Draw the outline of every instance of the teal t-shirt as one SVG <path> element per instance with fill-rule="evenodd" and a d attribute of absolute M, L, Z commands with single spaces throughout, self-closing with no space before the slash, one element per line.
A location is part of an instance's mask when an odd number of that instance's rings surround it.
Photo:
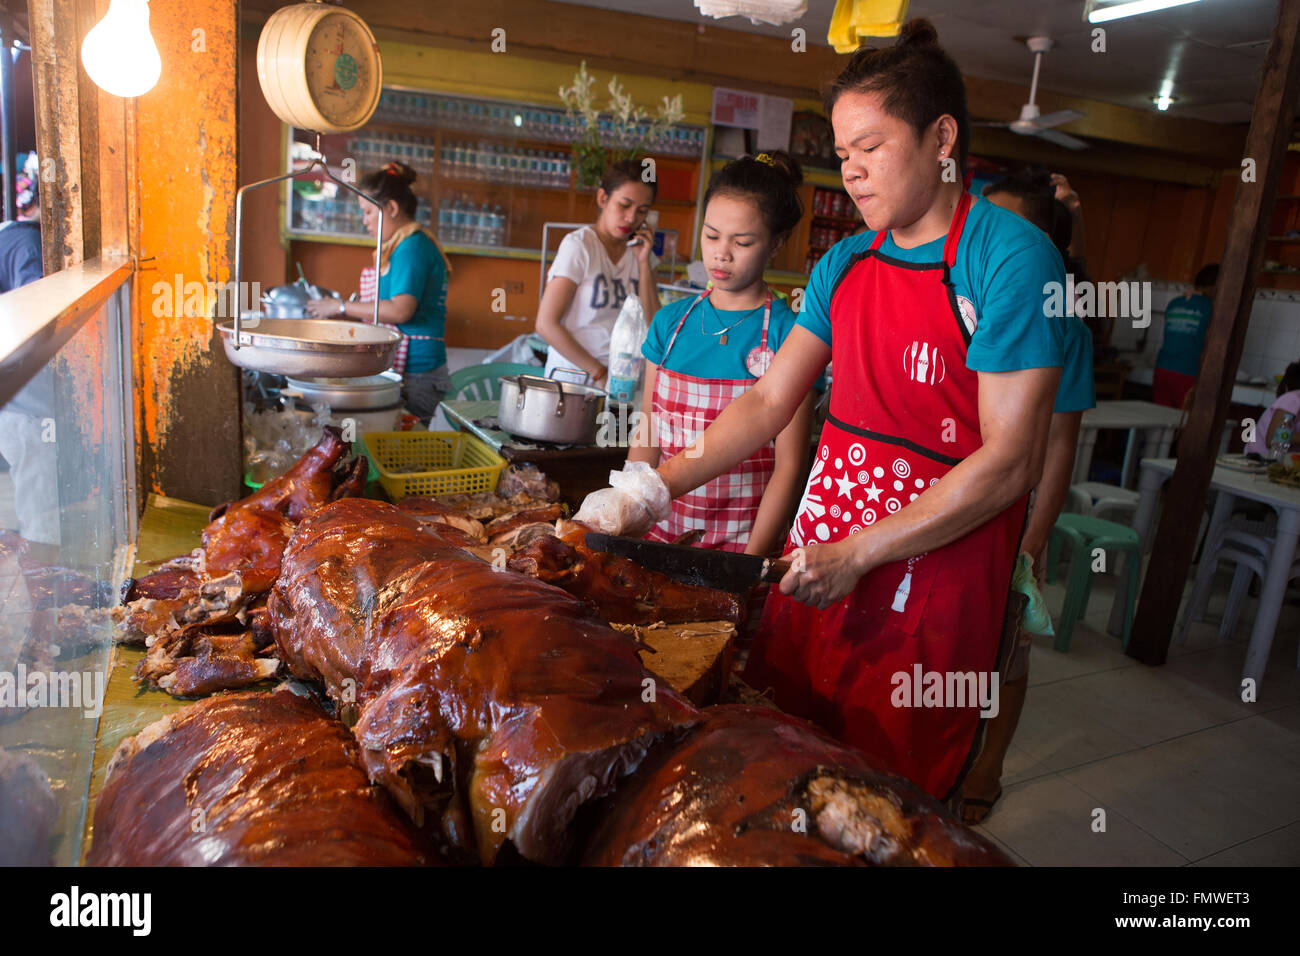
<path fill-rule="evenodd" d="M 985 200 L 975 199 L 968 213 L 949 278 L 968 329 L 974 325 L 965 363 L 975 371 L 1000 372 L 1043 367 L 1060 367 L 1064 365 L 1065 316 L 1050 317 L 1045 286 L 1054 282 L 1064 289 L 1065 275 L 1061 257 L 1044 232 L 1022 218 Z M 852 257 L 867 252 L 877 234 L 871 230 L 839 241 L 819 260 L 810 278 L 797 323 L 831 345 L 830 301 Z M 882 244 L 881 253 L 906 262 L 931 263 L 942 261 L 945 236 L 907 250 L 896 245 L 891 234 Z"/>
<path fill-rule="evenodd" d="M 1067 317 L 1064 321 L 1064 364 L 1054 407 L 1056 413 L 1085 411 L 1096 407 L 1093 368 L 1093 349 L 1091 332 L 1079 317 Z"/>
<path fill-rule="evenodd" d="M 664 306 L 653 317 L 641 352 L 648 361 L 680 374 L 709 379 L 753 379 L 746 366 L 747 355 L 760 344 L 763 315 L 763 306 L 750 310 L 716 310 L 708 297 L 698 303 L 690 313 L 665 361 L 664 351 L 675 329 L 695 298 L 687 297 Z M 774 294 L 768 332 L 768 346 L 775 353 L 796 323 L 796 316 L 785 301 Z M 727 345 L 720 344 L 720 336 L 707 334 L 734 325 L 726 334 Z"/>
<path fill-rule="evenodd" d="M 388 271 L 379 278 L 378 294 L 381 299 L 390 299 L 399 294 L 413 295 L 418 301 L 412 318 L 398 327 L 410 336 L 433 336 L 434 340 L 413 338 L 409 341 L 406 372 L 419 373 L 432 371 L 446 364 L 445 330 L 448 275 L 445 262 L 434 243 L 423 232 L 416 232 L 400 242 L 390 255 Z"/>
<path fill-rule="evenodd" d="M 1212 299 L 1200 294 L 1190 294 L 1170 301 L 1165 310 L 1164 333 L 1163 343 L 1156 359 L 1156 367 L 1195 377 L 1199 371 L 1202 348 L 1212 309 Z"/>

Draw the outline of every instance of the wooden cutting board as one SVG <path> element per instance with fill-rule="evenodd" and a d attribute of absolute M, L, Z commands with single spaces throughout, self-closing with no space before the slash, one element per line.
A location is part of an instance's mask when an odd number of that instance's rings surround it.
<path fill-rule="evenodd" d="M 734 657 L 736 633 L 735 625 L 725 621 L 673 624 L 633 625 L 614 625 L 616 629 L 634 633 L 649 647 L 640 652 L 642 663 L 649 670 L 698 706 L 705 706 L 716 703 L 726 689 Z"/>

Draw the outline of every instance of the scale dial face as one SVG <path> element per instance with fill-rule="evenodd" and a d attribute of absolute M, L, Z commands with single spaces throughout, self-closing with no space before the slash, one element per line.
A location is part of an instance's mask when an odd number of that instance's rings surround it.
<path fill-rule="evenodd" d="M 363 125 L 374 111 L 379 96 L 380 76 L 378 47 L 363 21 L 345 13 L 332 11 L 317 23 L 309 36 L 304 61 L 306 80 L 314 105 L 331 125 L 344 129 L 352 129 Z"/>
<path fill-rule="evenodd" d="M 379 101 L 382 84 L 382 67 L 376 39 L 360 16 L 346 9 L 315 2 L 284 6 L 270 16 L 259 38 L 257 62 L 259 79 L 268 104 L 280 119 L 295 127 L 322 132 L 348 132 L 362 127 L 374 113 Z"/>

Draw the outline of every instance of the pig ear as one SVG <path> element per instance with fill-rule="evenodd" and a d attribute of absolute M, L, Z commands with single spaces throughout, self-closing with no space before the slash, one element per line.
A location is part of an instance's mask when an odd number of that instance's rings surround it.
<path fill-rule="evenodd" d="M 228 501 L 217 506 L 210 511 L 208 517 L 208 521 L 211 522 L 216 520 L 226 513 L 233 501 Z"/>

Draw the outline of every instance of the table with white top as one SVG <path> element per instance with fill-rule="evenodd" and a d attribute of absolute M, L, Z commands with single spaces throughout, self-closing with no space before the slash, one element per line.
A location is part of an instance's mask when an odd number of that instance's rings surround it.
<path fill-rule="evenodd" d="M 1218 493 L 1206 539 L 1211 540 L 1219 527 L 1230 518 L 1235 499 L 1242 498 L 1262 503 L 1274 509 L 1278 516 L 1275 541 L 1263 584 L 1257 613 L 1247 649 L 1242 677 L 1253 679 L 1257 686 L 1262 679 L 1300 537 L 1300 489 L 1272 482 L 1264 475 L 1216 465 L 1209 486 Z M 1155 516 L 1161 487 L 1174 471 L 1177 459 L 1164 458 L 1141 460 L 1140 499 L 1133 525 L 1144 553 L 1151 541 Z M 1122 633 L 1126 588 L 1120 580 L 1109 626 L 1111 634 Z"/>
<path fill-rule="evenodd" d="M 1114 400 L 1098 402 L 1096 407 L 1083 413 L 1072 484 L 1087 483 L 1098 431 L 1104 429 L 1126 430 L 1130 433 L 1121 474 L 1121 486 L 1131 487 L 1135 463 L 1140 458 L 1163 458 L 1168 456 L 1176 431 L 1182 424 L 1183 414 L 1181 410 L 1145 401 Z M 1142 432 L 1141 449 L 1135 448 L 1135 434 Z"/>

